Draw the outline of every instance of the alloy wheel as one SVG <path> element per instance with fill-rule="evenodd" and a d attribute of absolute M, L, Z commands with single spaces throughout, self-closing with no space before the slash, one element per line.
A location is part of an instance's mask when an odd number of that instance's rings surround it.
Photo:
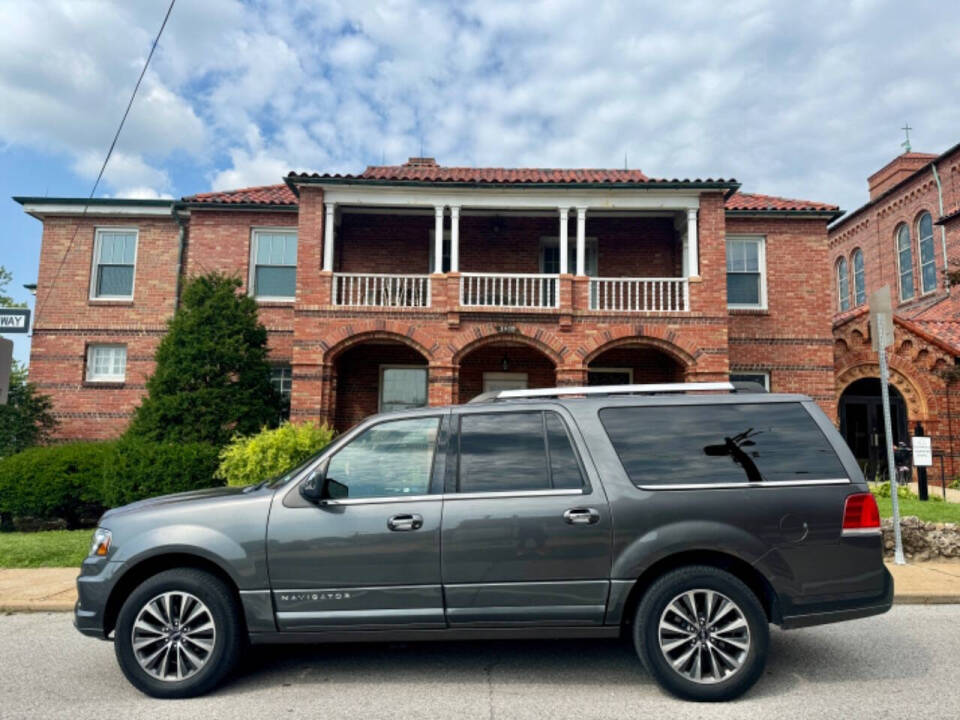
<path fill-rule="evenodd" d="M 742 667 L 750 648 L 750 633 L 748 623 L 742 609 L 728 597 L 714 590 L 700 588 L 683 592 L 669 602 L 660 617 L 658 637 L 661 652 L 673 670 L 688 680 L 698 683 L 709 684 L 727 680 Z"/>
<path fill-rule="evenodd" d="M 202 669 L 210 658 L 216 644 L 216 627 L 210 610 L 199 598 L 187 592 L 171 591 L 155 596 L 142 607 L 134 621 L 131 638 L 134 655 L 141 668 L 151 676 L 162 681 L 173 682 L 184 680 L 194 675 Z"/>

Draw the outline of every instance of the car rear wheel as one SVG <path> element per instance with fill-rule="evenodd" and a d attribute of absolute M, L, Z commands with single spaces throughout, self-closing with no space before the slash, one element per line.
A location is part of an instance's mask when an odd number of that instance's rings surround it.
<path fill-rule="evenodd" d="M 237 603 L 231 590 L 216 576 L 196 569 L 182 568 L 162 572 L 146 580 L 131 593 L 120 610 L 115 631 L 115 651 L 122 670 L 129 681 L 142 692 L 158 698 L 180 698 L 197 696 L 214 688 L 232 669 L 239 653 L 243 630 Z"/>
<path fill-rule="evenodd" d="M 644 665 L 662 687 L 680 698 L 698 701 L 728 700 L 743 694 L 759 679 L 765 665 L 769 641 L 768 621 L 758 598 L 746 585 L 731 573 L 709 566 L 690 566 L 672 571 L 657 580 L 646 592 L 638 608 L 633 629 L 635 647 Z"/>

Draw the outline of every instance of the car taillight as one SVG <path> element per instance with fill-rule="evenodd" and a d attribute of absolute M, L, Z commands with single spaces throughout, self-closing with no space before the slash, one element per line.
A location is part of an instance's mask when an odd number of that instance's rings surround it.
<path fill-rule="evenodd" d="M 849 495 L 846 499 L 843 520 L 843 535 L 849 535 L 878 533 L 881 527 L 878 507 L 874 497 L 870 492 Z"/>

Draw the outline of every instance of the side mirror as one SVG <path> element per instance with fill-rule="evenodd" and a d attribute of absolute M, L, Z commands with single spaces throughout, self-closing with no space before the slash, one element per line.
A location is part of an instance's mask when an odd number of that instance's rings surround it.
<path fill-rule="evenodd" d="M 326 476 L 326 469 L 324 468 L 310 474 L 306 480 L 300 484 L 299 491 L 302 497 L 312 503 L 317 504 L 325 500 L 344 498 L 348 496 L 349 492 L 348 486 Z"/>
<path fill-rule="evenodd" d="M 323 497 L 324 474 L 323 470 L 318 470 L 311 473 L 305 481 L 300 484 L 299 491 L 302 497 L 306 500 L 312 503 L 318 503 Z"/>

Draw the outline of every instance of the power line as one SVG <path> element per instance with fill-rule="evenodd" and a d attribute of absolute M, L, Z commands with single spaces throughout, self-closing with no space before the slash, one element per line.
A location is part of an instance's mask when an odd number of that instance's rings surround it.
<path fill-rule="evenodd" d="M 43 298 L 35 307 L 35 317 L 39 317 L 42 308 L 50 297 L 71 249 L 79 232 L 80 226 L 87 213 L 89 206 L 89 202 L 94 196 L 110 159 L 145 74 L 170 16 L 176 0 L 171 0 L 170 4 L 157 34 L 154 40 L 125 110 L 113 138 L 92 188 L 78 220 L 74 233 L 61 258 L 54 276 Z"/>

